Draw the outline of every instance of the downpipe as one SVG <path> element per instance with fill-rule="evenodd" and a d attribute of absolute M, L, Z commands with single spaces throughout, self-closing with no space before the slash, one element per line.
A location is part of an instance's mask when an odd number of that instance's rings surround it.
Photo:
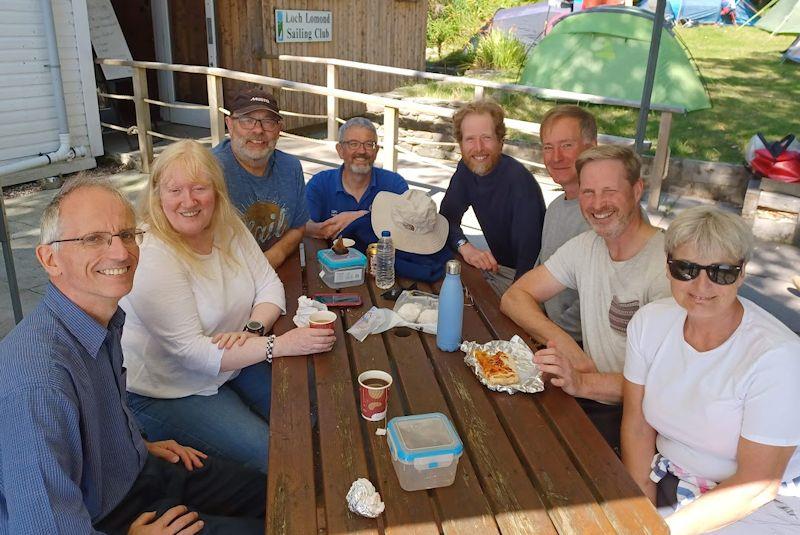
<path fill-rule="evenodd" d="M 0 177 L 25 170 L 65 161 L 70 161 L 80 157 L 85 157 L 88 153 L 87 147 L 83 146 L 71 147 L 71 137 L 69 133 L 59 135 L 60 146 L 54 151 L 49 153 L 41 153 L 37 156 L 8 164 L 0 165 Z"/>

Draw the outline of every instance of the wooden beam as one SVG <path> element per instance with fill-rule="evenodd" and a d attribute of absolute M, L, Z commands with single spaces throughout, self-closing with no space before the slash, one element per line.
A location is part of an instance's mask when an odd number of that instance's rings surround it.
<path fill-rule="evenodd" d="M 152 141 L 147 132 L 152 130 L 149 104 L 144 100 L 148 98 L 148 90 L 147 83 L 146 68 L 141 66 L 133 67 L 133 88 L 139 147 L 142 161 L 142 171 L 150 174 L 151 164 L 153 160 L 153 148 Z"/>
<path fill-rule="evenodd" d="M 648 209 L 653 210 L 657 210 L 659 205 L 662 182 L 665 177 L 669 155 L 669 142 L 672 119 L 672 113 L 664 111 L 661 114 L 655 157 L 654 157 L 648 181 L 649 192 L 648 201 Z"/>
<path fill-rule="evenodd" d="M 333 94 L 328 94 L 326 98 L 327 102 L 327 135 L 329 140 L 336 140 L 338 131 L 337 116 L 338 118 L 338 100 Z M 326 67 L 326 73 L 327 87 L 332 90 L 335 90 L 337 85 L 337 66 L 328 64 Z"/>
<path fill-rule="evenodd" d="M 399 112 L 398 108 L 388 106 L 384 108 L 384 115 L 383 164 L 384 169 L 395 172 L 397 171 L 397 154 L 396 145 L 398 141 L 399 129 Z"/>
<path fill-rule="evenodd" d="M 216 146 L 224 140 L 225 136 L 225 128 L 224 115 L 219 109 L 224 106 L 224 100 L 222 78 L 214 75 L 209 74 L 207 77 L 208 99 L 209 104 L 210 124 L 212 147 Z"/>

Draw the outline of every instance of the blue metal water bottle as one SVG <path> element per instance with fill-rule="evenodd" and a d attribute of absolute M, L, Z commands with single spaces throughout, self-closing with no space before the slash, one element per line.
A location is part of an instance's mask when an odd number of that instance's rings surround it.
<path fill-rule="evenodd" d="M 446 275 L 439 294 L 439 301 L 437 331 L 437 347 L 443 351 L 452 352 L 459 349 L 462 339 L 463 309 L 464 305 L 463 286 L 460 278 L 461 268 L 460 262 L 456 260 L 449 260 L 446 265 Z"/>

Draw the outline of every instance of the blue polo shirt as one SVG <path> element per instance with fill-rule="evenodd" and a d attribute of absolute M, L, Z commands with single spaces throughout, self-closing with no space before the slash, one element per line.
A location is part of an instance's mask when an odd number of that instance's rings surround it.
<path fill-rule="evenodd" d="M 373 167 L 370 183 L 359 202 L 344 189 L 342 181 L 343 166 L 338 167 L 340 168 L 323 171 L 314 175 L 306 187 L 306 198 L 310 219 L 316 222 L 322 222 L 339 213 L 351 211 L 370 210 L 375 197 L 379 192 L 384 191 L 401 194 L 408 190 L 408 185 L 401 175 L 384 169 Z"/>

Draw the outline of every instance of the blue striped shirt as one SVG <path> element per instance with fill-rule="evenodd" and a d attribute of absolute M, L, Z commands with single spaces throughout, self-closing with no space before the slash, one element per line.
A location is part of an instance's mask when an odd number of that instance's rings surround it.
<path fill-rule="evenodd" d="M 147 451 L 139 430 L 125 402 L 125 373 L 120 342 L 125 315 L 119 308 L 106 329 L 52 285 L 48 285 L 45 296 L 34 311 L 19 324 L 0 344 L 0 535 L 75 533 L 94 533 L 92 525 L 114 509 L 129 491 L 145 463 Z"/>

